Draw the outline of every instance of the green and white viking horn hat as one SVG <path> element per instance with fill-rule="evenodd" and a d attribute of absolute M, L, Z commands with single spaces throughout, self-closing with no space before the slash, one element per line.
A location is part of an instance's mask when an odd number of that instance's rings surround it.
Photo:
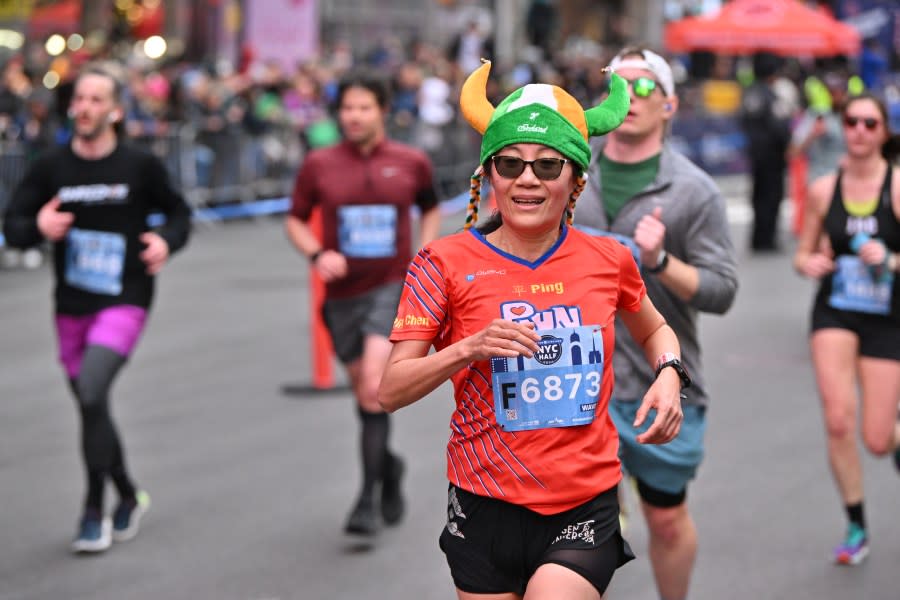
<path fill-rule="evenodd" d="M 528 84 L 513 92 L 495 108 L 487 101 L 486 88 L 491 63 L 487 61 L 470 75 L 461 89 L 460 106 L 465 119 L 483 136 L 480 159 L 481 164 L 503 147 L 518 143 L 538 143 L 555 149 L 586 170 L 590 162 L 591 153 L 588 141 L 590 137 L 604 135 L 624 122 L 630 102 L 626 81 L 613 72 L 611 76 L 609 95 L 601 104 L 586 111 L 569 93 L 557 86 L 546 84 Z"/>

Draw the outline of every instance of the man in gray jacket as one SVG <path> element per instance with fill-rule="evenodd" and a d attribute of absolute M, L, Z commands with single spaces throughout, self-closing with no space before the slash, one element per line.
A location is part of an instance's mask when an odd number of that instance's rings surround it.
<path fill-rule="evenodd" d="M 728 227 L 724 200 L 712 178 L 665 142 L 668 126 L 678 107 L 671 68 L 661 56 L 642 48 L 626 48 L 611 62 L 611 68 L 629 82 L 632 103 L 626 121 L 594 148 L 587 186 L 577 205 L 575 226 L 610 232 L 625 239 L 639 260 L 649 296 L 679 337 L 682 357 L 659 356 L 656 373 L 648 367 L 640 346 L 629 336 L 625 327 L 618 327 L 614 357 L 615 386 L 610 411 L 620 433 L 620 453 L 626 472 L 635 479 L 649 530 L 649 554 L 661 600 L 682 600 L 686 598 L 697 546 L 696 528 L 686 507 L 686 489 L 702 459 L 708 392 L 700 361 L 700 349 L 696 322 L 699 311 L 723 314 L 732 305 L 737 289 L 736 258 Z M 682 375 L 686 398 L 683 402 L 684 420 L 678 437 L 664 446 L 641 445 L 635 438 L 641 431 L 632 427 L 640 400 L 660 369 L 672 366 Z"/>

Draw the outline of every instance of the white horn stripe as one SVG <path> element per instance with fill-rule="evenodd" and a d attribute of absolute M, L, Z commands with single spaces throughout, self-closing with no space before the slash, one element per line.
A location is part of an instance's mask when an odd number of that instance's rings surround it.
<path fill-rule="evenodd" d="M 558 110 L 558 104 L 553 92 L 553 86 L 546 84 L 529 84 L 522 88 L 522 93 L 517 99 L 509 104 L 508 108 L 508 112 L 523 106 L 537 103 L 545 105 L 554 110 Z"/>

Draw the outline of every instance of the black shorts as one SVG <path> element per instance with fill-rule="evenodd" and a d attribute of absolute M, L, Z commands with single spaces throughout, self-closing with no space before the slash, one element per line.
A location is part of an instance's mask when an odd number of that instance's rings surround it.
<path fill-rule="evenodd" d="M 890 315 L 880 315 L 836 309 L 827 304 L 826 300 L 817 300 L 813 308 L 811 328 L 812 332 L 822 329 L 833 328 L 848 330 L 856 334 L 859 340 L 859 355 L 868 357 L 900 360 L 900 319 Z"/>
<path fill-rule="evenodd" d="M 391 282 L 354 297 L 326 300 L 322 308 L 323 319 L 331 335 L 335 352 L 342 363 L 347 364 L 357 359 L 362 355 L 364 338 L 368 335 L 390 336 L 397 310 L 404 282 Z"/>
<path fill-rule="evenodd" d="M 617 491 L 615 487 L 572 509 L 553 515 L 542 515 L 526 508 L 499 500 L 476 495 L 450 485 L 448 495 L 448 520 L 438 543 L 445 554 L 456 587 L 464 592 L 478 594 L 513 593 L 523 595 L 530 578 L 541 565 L 551 563 L 566 567 L 588 580 L 603 595 L 615 570 L 634 558 L 630 548 L 621 535 Z"/>

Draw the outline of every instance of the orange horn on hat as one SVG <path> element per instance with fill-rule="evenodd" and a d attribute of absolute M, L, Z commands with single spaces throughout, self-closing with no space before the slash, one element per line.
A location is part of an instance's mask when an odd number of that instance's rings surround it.
<path fill-rule="evenodd" d="M 460 97 L 460 107 L 463 115 L 473 128 L 481 134 L 485 132 L 495 109 L 487 99 L 486 94 L 486 88 L 491 65 L 490 61 L 482 59 L 484 64 L 469 75 L 462 87 Z"/>

